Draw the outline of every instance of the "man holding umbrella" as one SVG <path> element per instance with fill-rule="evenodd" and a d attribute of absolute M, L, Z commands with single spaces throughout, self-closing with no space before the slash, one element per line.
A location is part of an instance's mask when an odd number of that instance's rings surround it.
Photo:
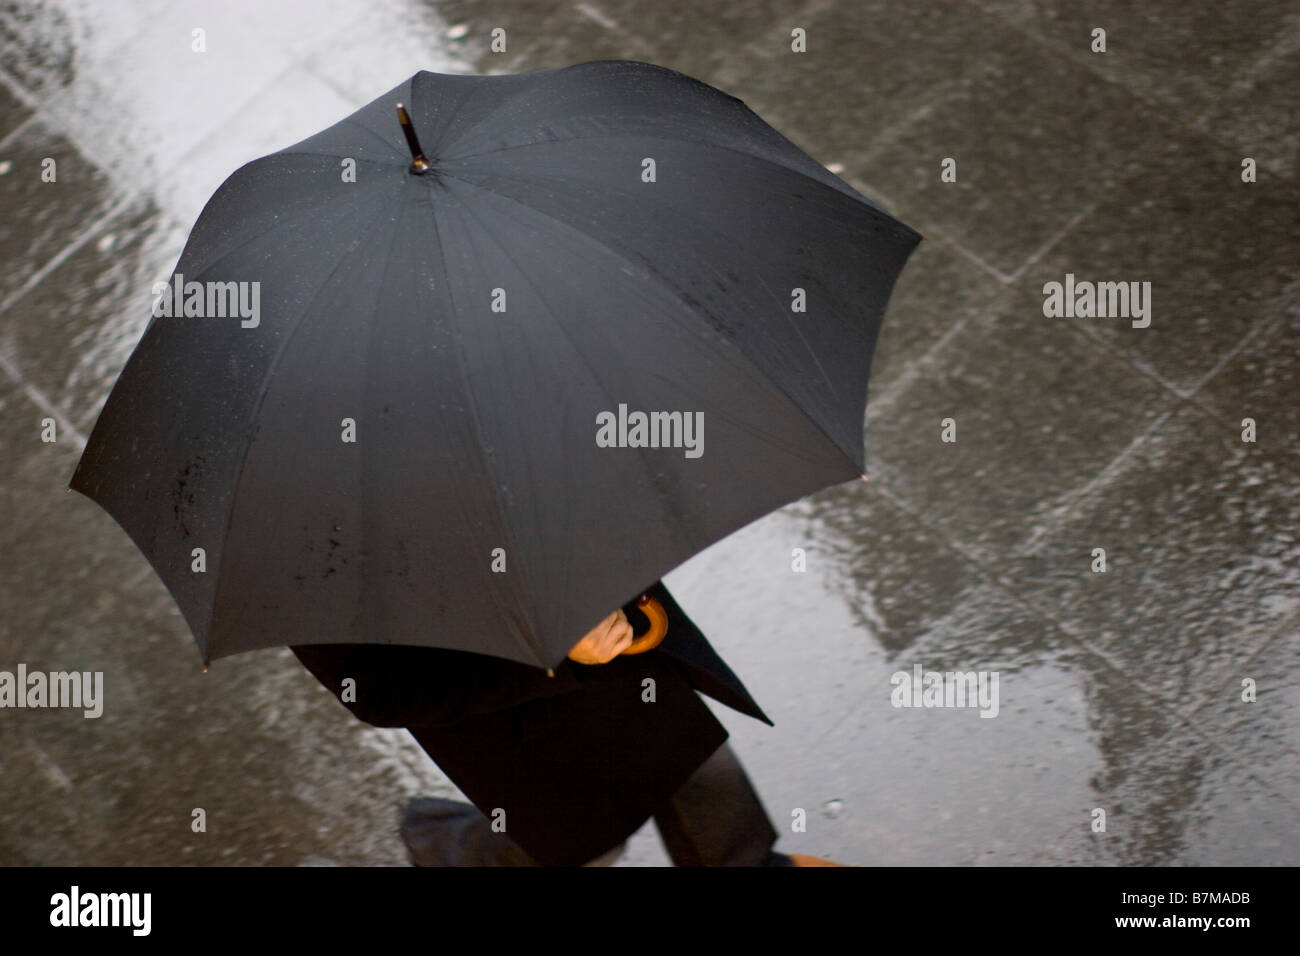
<path fill-rule="evenodd" d="M 503 659 L 437 649 L 367 645 L 292 646 L 299 659 L 336 696 L 350 677 L 356 694 L 343 702 L 356 717 L 379 727 L 407 727 L 427 752 L 483 813 L 448 801 L 415 801 L 408 816 L 407 842 L 417 862 L 432 860 L 444 865 L 577 865 L 616 855 L 624 840 L 651 816 L 674 864 L 688 866 L 831 865 L 812 857 L 772 852 L 777 835 L 727 742 L 727 732 L 695 693 L 696 689 L 770 725 L 770 721 L 660 582 L 649 591 L 668 614 L 667 634 L 657 649 L 641 655 L 624 656 L 634 637 L 627 613 L 620 607 L 583 637 L 553 674 Z"/>
<path fill-rule="evenodd" d="M 673 70 L 632 61 L 603 61 L 528 74 L 475 77 L 420 72 L 335 125 L 235 171 L 206 205 L 174 270 L 196 284 L 258 283 L 259 322 L 155 316 L 105 403 L 70 486 L 99 503 L 133 538 L 175 599 L 206 662 L 290 641 L 302 662 L 363 721 L 410 730 L 501 834 L 485 860 L 526 852 L 529 862 L 584 864 L 610 851 L 652 815 L 678 863 L 767 864 L 775 834 L 700 693 L 771 723 L 659 582 L 649 590 L 669 625 L 657 649 L 620 654 L 628 622 L 610 610 L 728 534 L 788 503 L 864 473 L 864 419 L 870 361 L 893 284 L 920 237 L 800 150 L 735 98 Z M 708 452 L 647 442 L 621 415 L 624 410 L 709 426 Z M 603 442 L 594 427 L 620 410 L 618 443 Z"/>

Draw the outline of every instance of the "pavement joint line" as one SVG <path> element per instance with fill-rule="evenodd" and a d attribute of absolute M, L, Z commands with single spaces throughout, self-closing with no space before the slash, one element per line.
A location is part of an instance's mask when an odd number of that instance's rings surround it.
<path fill-rule="evenodd" d="M 6 69 L 0 66 L 0 86 L 4 86 L 17 101 L 34 115 L 42 111 L 45 107 L 40 98 L 26 89 L 19 80 Z M 29 122 L 33 118 L 29 116 L 25 122 Z"/>
<path fill-rule="evenodd" d="M 887 211 L 899 218 L 898 213 L 898 204 L 877 189 L 868 185 L 856 177 L 843 177 L 843 181 L 864 195 L 877 200 L 885 207 Z"/>
<path fill-rule="evenodd" d="M 1198 411 L 1217 424 L 1228 434 L 1239 435 L 1238 428 L 1220 420 L 1218 411 L 1204 403 L 1198 393 L 1228 362 L 1221 362 L 1212 373 L 1206 375 L 1190 390 L 1167 380 L 1147 364 L 1136 359 L 1099 334 L 1087 323 L 1073 323 L 1069 327 L 1089 341 L 1096 347 L 1122 361 L 1181 401 Z M 1248 331 L 1232 349 L 1232 358 L 1245 348 L 1249 340 L 1268 334 L 1286 321 L 1284 314 L 1264 322 L 1261 326 Z M 1300 476 L 1300 470 L 1287 459 L 1276 455 L 1271 448 L 1266 447 L 1259 452 L 1276 466 L 1291 474 Z M 1037 304 L 1037 300 L 1024 287 L 1014 287 L 1013 291 L 1031 303 Z M 1279 301 L 1285 301 L 1288 296 L 1293 296 L 1299 283 L 1293 282 L 1279 296 Z"/>
<path fill-rule="evenodd" d="M 3 145 L 7 145 L 8 136 L 33 123 L 38 124 L 52 134 L 66 140 L 81 160 L 94 168 L 107 180 L 113 182 L 115 178 L 113 173 L 95 153 L 87 154 L 75 141 L 64 135 L 62 130 L 70 125 L 54 103 L 46 103 L 28 91 L 4 69 L 0 66 L 0 86 L 6 87 L 23 105 L 31 110 L 32 114 L 16 129 L 7 135 Z M 144 194 L 142 186 L 127 186 L 117 182 L 116 192 L 128 197 L 138 198 Z M 5 306 L 0 306 L 1 313 Z"/>
<path fill-rule="evenodd" d="M 74 789 L 74 785 L 66 773 L 48 753 L 45 749 L 36 742 L 28 731 L 24 729 L 23 734 L 25 742 L 31 751 L 36 755 L 38 764 L 43 772 L 56 784 L 62 788 L 68 790 Z"/>
<path fill-rule="evenodd" d="M 1185 398 L 1180 387 L 1166 379 L 1155 370 L 1126 351 L 1122 350 L 1096 331 L 1094 325 L 1086 321 L 1075 321 L 1067 324 L 1066 328 L 1079 335 L 1097 349 L 1128 365 L 1134 370 L 1179 399 Z M 1042 303 L 1030 290 L 1021 285 L 1018 284 L 1011 286 L 1013 293 L 1021 297 L 1036 309 L 1041 308 Z"/>
<path fill-rule="evenodd" d="M 1100 205 L 1101 200 L 1097 199 L 1072 217 L 1060 231 L 1051 237 L 1018 268 L 1009 274 L 986 262 L 942 229 L 930 223 L 924 223 L 927 231 L 943 239 L 981 268 L 993 275 L 1003 284 L 1010 285 L 1017 281 L 1021 275 Z M 964 88 L 954 81 L 948 81 L 947 90 L 881 131 L 878 137 L 873 138 L 873 145 L 865 151 L 864 156 L 869 159 L 876 150 L 875 143 L 883 140 L 888 141 L 917 121 L 929 116 L 937 106 L 945 105 L 956 98 Z M 989 62 L 984 68 L 977 71 L 970 78 L 972 82 L 980 82 L 995 73 L 995 64 Z M 868 191 L 857 180 L 850 178 L 848 182 L 863 193 Z M 897 209 L 897 204 L 886 200 L 886 205 Z M 975 4 L 975 9 L 986 14 L 979 6 Z M 1039 41 L 1030 35 L 1031 40 Z M 883 194 L 875 193 L 883 198 Z"/>
<path fill-rule="evenodd" d="M 1221 370 L 1253 341 L 1282 324 L 1284 318 L 1280 315 L 1275 318 L 1258 323 L 1252 328 L 1231 348 L 1224 353 L 1216 364 L 1191 387 L 1182 390 L 1181 398 L 1191 399 L 1200 389 L 1217 375 Z M 1280 298 L 1284 299 L 1290 296 L 1297 283 L 1293 282 L 1284 291 Z"/>
<path fill-rule="evenodd" d="M 1146 427 L 1132 438 L 1129 443 L 1100 468 L 1095 470 L 1086 481 L 1067 490 L 1060 498 L 1060 504 L 1050 511 L 1038 516 L 1039 526 L 1029 537 L 1016 546 L 1017 552 L 1030 553 L 1045 534 L 1058 532 L 1062 526 L 1073 514 L 1078 505 L 1099 485 L 1110 481 L 1139 447 L 1149 441 L 1154 434 L 1172 415 L 1175 409 L 1171 408 L 1155 416 Z"/>
<path fill-rule="evenodd" d="M 1228 87 L 1213 102 L 1215 106 L 1230 106 L 1227 99 L 1231 96 L 1244 97 L 1262 74 L 1287 56 L 1300 51 L 1300 33 L 1291 33 L 1278 37 L 1269 49 L 1255 58 L 1254 62 L 1231 82 Z M 1284 161 L 1275 154 L 1259 160 L 1259 165 L 1287 181 L 1294 181 L 1295 173 L 1288 172 Z M 1217 141 L 1215 134 L 1216 128 L 1211 125 L 1203 112 L 1198 112 L 1192 126 L 1208 138 Z M 1300 21 L 1293 15 L 1290 19 L 1295 24 Z"/>
<path fill-rule="evenodd" d="M 1254 768 L 1247 765 L 1246 774 L 1264 792 L 1274 796 L 1279 796 L 1295 810 L 1300 811 L 1300 800 L 1293 796 L 1286 786 L 1279 788 L 1258 776 Z M 1238 762 L 1236 755 L 1223 751 L 1222 746 L 1211 738 L 1210 743 L 1227 760 Z"/>
<path fill-rule="evenodd" d="M 1274 38 L 1274 42 L 1267 51 L 1257 57 L 1251 66 L 1234 79 L 1227 90 L 1222 93 L 1218 102 L 1225 100 L 1234 92 L 1246 92 L 1254 85 L 1261 74 L 1289 56 L 1300 52 L 1300 17 L 1292 14 L 1288 17 L 1295 32 L 1282 34 Z"/>
<path fill-rule="evenodd" d="M 1227 688 L 1231 684 L 1234 670 L 1243 671 L 1259 656 L 1276 642 L 1281 642 L 1286 634 L 1300 622 L 1300 612 L 1293 612 L 1273 635 L 1260 644 L 1247 660 L 1238 665 L 1225 667 L 1225 675 L 1219 683 L 1210 682 L 1210 688 L 1198 704 L 1187 710 L 1169 730 L 1151 746 L 1158 747 L 1167 741 L 1189 724 L 1192 718 L 1211 702 L 1216 692 Z M 1300 802 L 1289 794 L 1285 788 L 1277 789 L 1275 784 L 1260 778 L 1253 767 L 1247 764 L 1246 773 L 1262 790 L 1273 795 L 1280 795 L 1296 809 L 1300 809 Z M 1207 742 L 1224 762 L 1238 763 L 1240 759 L 1235 752 L 1225 749 L 1224 745 L 1213 737 L 1208 737 Z"/>
<path fill-rule="evenodd" d="M 1176 703 L 1138 680 L 1130 674 L 1131 667 L 1115 660 L 1109 652 L 1077 632 L 1073 625 L 1068 624 L 1053 613 L 1036 604 L 1034 599 L 1021 594 L 1014 584 L 996 571 L 991 571 L 994 583 L 1029 610 L 1052 623 L 1077 644 L 1079 648 L 1094 656 L 1107 665 L 1116 675 L 1133 689 L 1145 695 L 1153 704 L 1154 709 L 1166 712 L 1173 717 L 1177 717 Z"/>
<path fill-rule="evenodd" d="M 1184 398 L 1181 388 L 1175 383 L 1166 378 L 1158 371 L 1133 353 L 1121 350 L 1096 331 L 1090 323 L 1085 322 L 1080 325 L 1076 323 L 1075 327 L 1085 336 L 1128 365 L 1134 370 L 1143 375 L 1178 399 Z"/>
<path fill-rule="evenodd" d="M 864 164 L 870 161 L 883 145 L 898 144 L 900 136 L 916 123 L 932 115 L 936 108 L 942 108 L 954 101 L 973 85 L 983 81 L 995 74 L 996 64 L 987 62 L 967 75 L 946 78 L 940 85 L 931 87 L 931 95 L 915 109 L 872 134 L 871 145 L 864 148 L 861 158 Z"/>
<path fill-rule="evenodd" d="M 940 240 L 970 260 L 980 268 L 996 278 L 1005 286 L 1013 281 L 1010 276 L 986 262 L 940 227 L 929 221 L 924 221 L 917 219 L 923 233 Z M 856 177 L 850 176 L 843 180 L 861 193 L 881 199 L 888 211 L 897 218 L 901 218 L 900 207 L 881 192 Z"/>
<path fill-rule="evenodd" d="M 1021 597 L 1013 584 L 999 573 L 989 568 L 983 568 L 993 575 L 993 580 L 1028 607 L 1057 624 L 1063 631 L 1081 644 L 1085 649 L 1103 659 L 1135 686 L 1147 693 L 1155 702 L 1165 704 L 1177 720 L 1170 730 L 1158 740 L 1157 744 L 1167 739 L 1208 701 L 1208 697 L 1199 704 L 1181 714 L 1172 701 L 1167 701 L 1162 695 L 1150 691 L 1129 676 L 1124 668 L 1111 661 L 1108 655 L 1092 645 L 1090 641 L 1074 633 L 1072 628 L 1049 612 L 1035 606 L 1032 599 Z M 1256 651 L 1246 663 L 1289 630 L 1300 623 L 1300 612 L 1295 612 L 1283 622 L 1276 633 L 1262 642 Z M 1127 448 L 1107 465 L 1105 471 L 1126 455 L 1138 442 L 1146 440 L 1149 434 L 1155 431 L 1156 426 L 1172 415 L 1172 409 L 1163 414 Z M 1101 477 L 1100 473 L 1087 484 L 1094 484 Z M 1231 677 L 1231 668 L 1227 668 L 1227 675 Z"/>
<path fill-rule="evenodd" d="M 969 312 L 956 320 L 930 347 L 924 354 L 914 360 L 887 385 L 882 392 L 868 403 L 867 410 L 868 422 L 885 406 L 889 406 L 896 402 L 904 390 L 919 378 L 923 372 L 934 366 L 934 356 L 947 346 L 948 342 L 962 331 L 972 318 Z"/>
<path fill-rule="evenodd" d="M 143 566 L 139 572 L 123 583 L 123 590 L 132 588 L 143 582 L 155 573 L 151 564 L 146 560 Z"/>
<path fill-rule="evenodd" d="M 608 30 L 619 33 L 627 32 L 615 21 L 606 15 L 593 5 L 585 2 L 576 3 L 575 8 L 579 13 Z"/>
<path fill-rule="evenodd" d="M 136 194 L 128 192 L 120 197 L 98 220 L 80 232 L 78 236 L 66 245 L 39 269 L 34 272 L 27 280 L 0 303 L 0 314 L 4 314 L 49 275 L 54 270 L 93 238 L 113 219 L 133 204 L 139 198 Z"/>
<path fill-rule="evenodd" d="M 798 20 L 808 20 L 814 18 L 827 10 L 833 11 L 835 7 L 835 0 L 807 0 L 796 12 L 789 16 L 788 21 L 789 25 L 781 25 L 771 28 L 770 31 L 773 36 L 782 36 L 788 44 L 790 37 L 790 29 L 794 26 L 804 26 Z"/>
<path fill-rule="evenodd" d="M 986 262 L 950 234 L 936 226 L 926 223 L 926 231 L 943 241 L 980 268 L 995 278 L 1003 285 L 1011 285 L 1013 281 L 1011 277 L 996 267 Z"/>
<path fill-rule="evenodd" d="M 74 439 L 78 454 L 83 450 L 88 439 L 75 425 L 71 416 L 38 388 L 23 377 L 20 370 L 13 364 L 4 350 L 0 350 L 0 368 L 23 392 L 39 409 L 55 419 L 64 432 Z"/>
<path fill-rule="evenodd" d="M 1020 267 L 1010 274 L 1009 282 L 1017 282 L 1027 269 L 1035 264 L 1062 239 L 1067 235 L 1084 219 L 1099 207 L 1101 200 L 1096 200 L 1084 209 L 1075 214 L 1060 231 L 1046 241 L 1044 245 L 1030 255 Z"/>
<path fill-rule="evenodd" d="M 360 8 L 352 19 L 343 21 L 331 32 L 319 37 L 318 42 L 322 50 L 333 45 L 332 41 L 341 36 L 351 34 L 352 29 L 360 25 L 363 18 L 369 19 L 371 11 Z M 173 0 L 153 0 L 152 6 L 140 12 L 137 21 L 147 25 L 153 20 L 170 12 L 167 7 Z M 125 55 L 136 52 L 127 48 L 138 40 L 135 35 L 126 35 L 110 50 L 109 59 L 127 59 Z M 312 52 L 301 52 L 293 62 L 301 64 Z M 251 30 L 246 32 L 246 36 L 257 37 L 259 31 Z"/>
<path fill-rule="evenodd" d="M 37 114 L 32 112 L 6 135 L 0 139 L 0 150 L 7 149 L 13 139 L 26 134 L 28 131 L 28 127 L 36 122 Z"/>
<path fill-rule="evenodd" d="M 957 326 L 968 324 L 971 318 L 970 312 L 960 319 L 921 356 L 916 359 L 867 406 L 868 421 L 880 406 L 891 404 L 897 399 L 899 392 L 919 376 L 921 367 L 933 365 L 934 357 L 950 336 L 958 331 Z M 1072 324 L 1068 327 L 1081 336 L 1094 347 L 1098 347 L 1116 357 L 1178 398 L 1182 398 L 1176 386 L 1165 380 L 1151 369 L 1135 362 L 1125 353 L 1114 347 L 1110 342 L 1090 331 L 1087 325 Z M 1039 304 L 1029 291 L 1019 286 L 1012 286 L 1012 292 L 1034 306 Z M 958 245 L 945 238 L 940 241 L 961 252 Z"/>
<path fill-rule="evenodd" d="M 312 72 L 301 62 L 296 60 L 287 64 L 278 73 L 240 102 L 231 115 L 231 119 L 225 121 L 213 128 L 173 163 L 159 168 L 169 171 L 183 168 L 192 162 L 206 144 L 247 112 L 248 108 L 264 95 L 280 86 L 287 75 L 296 70 L 301 70 L 306 73 Z M 254 156 L 247 161 L 253 161 L 261 156 Z M 294 145 L 290 143 L 285 146 Z"/>
<path fill-rule="evenodd" d="M 884 146 L 897 144 L 900 135 L 916 123 L 932 115 L 936 107 L 945 105 L 959 94 L 963 88 L 954 79 L 946 80 L 946 88 L 942 88 L 938 96 L 923 102 L 918 107 L 888 124 L 873 131 L 871 135 L 870 145 L 864 148 L 862 158 L 865 165 Z M 986 71 L 982 71 L 977 75 L 982 77 Z"/>
<path fill-rule="evenodd" d="M 1217 695 L 1232 684 L 1234 677 L 1239 677 L 1259 657 L 1276 643 L 1284 642 L 1285 637 L 1300 625 L 1300 610 L 1296 610 L 1286 617 L 1276 631 L 1262 642 L 1245 660 L 1239 663 L 1225 665 L 1218 681 L 1211 680 L 1207 683 L 1209 688 L 1198 701 L 1188 707 L 1175 728 L 1180 728 L 1213 701 Z"/>
<path fill-rule="evenodd" d="M 1005 285 L 1013 284 L 1031 266 L 1101 204 L 1099 198 L 1075 215 L 1060 231 L 1051 237 L 1018 268 L 1009 274 L 986 262 L 945 230 L 929 222 L 921 223 L 925 231 L 942 239 Z M 916 122 L 930 115 L 937 106 L 942 106 L 955 99 L 965 87 L 952 80 L 947 83 L 947 89 L 937 97 L 926 102 L 906 116 L 886 127 L 873 141 L 873 145 L 865 151 L 864 158 L 869 159 L 877 150 L 876 143 L 883 141 L 888 142 Z M 995 65 L 990 63 L 970 76 L 972 83 L 984 80 L 995 72 Z M 870 191 L 854 178 L 846 180 L 861 192 Z M 895 210 L 898 205 L 886 199 L 886 205 Z M 885 198 L 881 193 L 875 191 L 875 195 Z"/>
<path fill-rule="evenodd" d="M 1191 393 L 1188 389 L 1169 380 L 1143 360 L 1114 346 L 1102 336 L 1095 332 L 1092 325 L 1085 323 L 1080 328 L 1090 339 L 1128 364 L 1136 371 L 1146 376 L 1179 400 L 1187 400 Z"/>
<path fill-rule="evenodd" d="M 1051 621 L 1083 648 L 1106 662 L 1114 670 L 1145 692 L 1126 672 L 1103 651 L 1068 625 L 1024 596 L 998 572 L 994 570 L 969 547 L 923 519 L 904 500 L 893 493 L 885 481 L 879 481 L 873 486 L 899 508 L 905 511 L 946 542 L 948 547 L 989 574 L 995 583 L 1035 614 Z M 1124 448 L 1083 484 L 1068 492 L 1063 511 L 1051 530 L 1057 530 L 1090 491 L 1109 478 L 1140 445 L 1149 440 L 1177 409 L 1171 408 L 1160 414 Z M 940 344 L 954 332 L 957 326 L 969 322 L 969 316 L 964 316 L 924 355 L 911 364 L 886 390 L 884 394 L 870 404 L 869 410 L 891 402 L 897 395 L 890 395 L 906 376 L 912 380 L 919 375 L 919 366 L 930 363 Z M 1047 530 L 1041 527 L 1018 549 L 1033 547 Z M 1165 705 L 1177 717 L 1178 710 L 1160 694 L 1150 693 L 1151 698 Z M 1157 378 L 1178 399 L 1182 399 L 1168 384 Z M 882 469 L 881 478 L 887 478 L 888 469 Z"/>
<path fill-rule="evenodd" d="M 1242 350 L 1256 337 L 1270 331 L 1283 320 L 1279 317 L 1266 322 L 1249 330 L 1210 371 L 1189 388 L 1170 381 L 1146 363 L 1139 360 L 1131 353 L 1120 349 L 1109 340 L 1095 331 L 1094 326 L 1088 323 L 1072 323 L 1068 326 L 1089 341 L 1127 364 L 1179 399 L 1189 400 Z M 1029 290 L 1017 284 L 1013 286 L 1014 291 L 1036 306 L 1040 303 Z M 1295 295 L 1300 282 L 1292 282 L 1277 296 L 1280 301 Z M 1084 212 L 1088 215 L 1098 207 L 1099 201 Z M 1017 271 L 1016 277 L 1033 262 L 1029 261 Z M 1084 214 L 1078 214 L 1075 219 L 1081 222 Z M 1129 182 L 1134 176 L 1122 181 L 1120 185 Z M 1071 229 L 1078 222 L 1071 222 Z"/>
<path fill-rule="evenodd" d="M 311 60 L 303 64 L 304 71 L 320 82 L 352 107 L 354 111 L 365 104 L 356 99 L 356 91 L 347 89 L 339 85 L 333 75 L 327 70 L 322 71 L 317 65 L 315 61 Z"/>
<path fill-rule="evenodd" d="M 921 375 L 923 370 L 933 366 L 935 357 L 948 340 L 960 332 L 972 320 L 969 313 L 955 322 L 922 356 L 915 360 L 886 387 L 884 391 L 869 402 L 867 409 L 868 423 L 882 407 L 893 404 L 905 388 L 909 386 Z M 1110 470 L 1115 463 L 1130 452 L 1138 439 L 1149 437 L 1149 433 L 1173 411 L 1171 410 L 1160 416 L 1113 458 L 1099 470 L 1098 474 Z M 1095 476 L 1082 486 L 1076 486 L 1080 493 L 1089 490 L 1096 481 Z M 1026 542 L 1018 547 L 1032 547 L 1040 533 L 1036 533 Z M 1075 499 L 1067 498 L 1072 508 Z M 1034 302 L 1027 292 L 1023 296 Z M 1061 517 L 1068 518 L 1068 513 Z"/>
<path fill-rule="evenodd" d="M 1081 649 L 1097 658 L 1108 666 L 1121 680 L 1126 681 L 1131 688 L 1142 693 L 1153 702 L 1154 709 L 1166 711 L 1177 717 L 1176 705 L 1162 694 L 1148 687 L 1131 675 L 1129 666 L 1115 660 L 1109 652 L 1078 632 L 1074 626 L 1057 617 L 1053 612 L 1038 605 L 1034 599 L 1021 594 L 1015 584 L 997 571 L 983 568 L 992 577 L 993 583 L 1031 612 L 1055 625 Z"/>
<path fill-rule="evenodd" d="M 320 38 L 314 47 L 304 47 L 295 62 L 304 72 L 323 84 L 336 94 L 355 111 L 373 100 L 375 96 L 367 96 L 355 88 L 349 89 L 339 85 L 333 72 L 328 69 L 330 59 L 334 57 L 339 45 L 338 40 L 352 35 L 356 28 L 363 28 L 372 16 L 372 11 L 361 9 L 354 18 L 341 24 L 332 32 Z M 472 71 L 471 60 L 475 59 L 463 50 L 448 54 L 449 59 L 468 72 Z M 451 25 L 441 19 L 440 13 L 434 12 L 444 30 Z M 384 91 L 374 95 L 381 95 Z"/>
<path fill-rule="evenodd" d="M 1088 71 L 1104 82 L 1123 91 L 1162 117 L 1170 113 L 1175 115 L 1174 125 L 1208 140 L 1227 152 L 1240 155 L 1242 145 L 1238 142 L 1225 140 L 1203 125 L 1204 120 L 1188 121 L 1181 118 L 1189 112 L 1182 104 L 1152 98 L 1140 91 L 1139 87 L 1130 86 L 1122 80 L 1111 76 L 1080 56 L 1077 48 L 1061 41 L 1050 41 L 1027 30 L 1017 21 L 994 9 L 987 8 L 980 0 L 966 0 L 966 3 L 1001 21 L 1036 45 L 1042 47 L 1054 56 L 1066 55 L 1072 63 Z M 1268 166 L 1272 173 L 1282 179 L 1292 182 L 1296 180 L 1296 173 L 1282 172 L 1278 167 Z M 1224 102 L 1221 96 L 1214 104 L 1220 105 Z M 1197 110 L 1197 116 L 1202 115 L 1203 110 Z"/>
<path fill-rule="evenodd" d="M 1220 419 L 1220 413 L 1215 409 L 1206 405 L 1199 399 L 1194 398 L 1186 400 L 1186 404 L 1208 419 L 1214 424 L 1227 436 L 1232 436 L 1233 440 L 1239 440 L 1240 430 L 1238 426 L 1230 424 Z M 1269 446 L 1261 446 L 1251 452 L 1264 458 L 1281 470 L 1297 478 L 1297 483 L 1300 484 L 1300 470 L 1287 459 L 1276 455 Z"/>
<path fill-rule="evenodd" d="M 1213 422 L 1219 421 L 1214 412 L 1197 402 L 1179 399 L 1179 405 L 1159 415 L 1123 449 L 1090 479 L 1072 491 L 1063 506 L 1068 510 L 1061 514 L 1053 530 L 1057 530 L 1075 509 L 1086 494 L 1121 463 L 1139 444 L 1150 440 L 1159 427 L 1181 407 L 1189 407 Z M 1266 450 L 1263 455 L 1283 470 L 1300 477 L 1300 473 L 1285 459 L 1276 458 Z M 1046 529 L 1041 529 L 1017 546 L 1018 550 L 1027 551 L 1033 548 Z M 1235 437 L 1238 433 L 1236 427 L 1224 425 L 1223 430 Z"/>
<path fill-rule="evenodd" d="M 1162 694 L 1143 685 L 1130 674 L 1125 666 L 1113 660 L 1109 652 L 1078 632 L 1075 627 L 1059 618 L 1051 611 L 1041 606 L 1032 598 L 1022 593 L 1015 583 L 994 567 L 991 562 L 980 559 L 973 549 L 919 514 L 909 503 L 891 490 L 885 480 L 877 480 L 872 486 L 898 508 L 908 514 L 917 523 L 935 535 L 952 551 L 984 572 L 990 583 L 1000 589 L 1035 616 L 1049 621 L 1081 648 L 1104 662 L 1120 677 L 1160 707 L 1177 715 L 1176 706 Z M 888 478 L 884 469 L 877 475 L 881 479 Z"/>
<path fill-rule="evenodd" d="M 1071 838 L 1074 834 L 1074 831 L 1079 828 L 1079 823 L 1069 823 L 1071 824 L 1061 831 L 1061 842 L 1065 843 L 1069 843 Z M 1107 800 L 1112 799 L 1115 795 L 1115 788 L 1113 787 L 1108 789 L 1108 795 L 1102 797 L 1098 795 L 1101 799 L 1093 801 L 1089 801 L 1089 803 L 1101 803 L 1101 800 Z M 1101 835 L 1101 839 L 1105 842 L 1114 842 L 1115 838 L 1119 834 L 1112 835 L 1112 831 L 1107 830 Z M 1251 773 L 1251 778 L 1257 783 L 1261 783 L 1261 780 L 1254 776 L 1256 775 Z M 1130 775 L 1135 772 L 1130 770 Z M 1090 843 L 1096 843 L 1095 839 Z M 1138 861 L 1140 865 L 1142 861 Z"/>
<path fill-rule="evenodd" d="M 1239 428 L 1222 420 L 1218 411 L 1207 404 L 1195 393 L 1183 394 L 1186 390 L 1166 380 L 1146 364 L 1135 360 L 1085 325 L 1070 326 L 1100 349 L 1110 353 L 1167 391 L 1182 404 L 1192 408 L 1213 422 L 1226 434 L 1240 436 Z M 1262 446 L 1258 453 L 1287 473 L 1300 477 L 1300 470 L 1289 460 L 1276 454 L 1269 446 Z M 1266 321 L 1258 331 L 1260 335 L 1268 333 L 1286 321 L 1284 315 Z M 1035 302 L 1026 290 L 1016 289 L 1018 293 Z M 1205 380 L 1196 386 L 1196 392 L 1210 379 L 1208 375 Z M 1242 338 L 1251 338 L 1257 333 L 1253 329 Z M 1234 354 L 1240 350 L 1234 347 Z"/>
<path fill-rule="evenodd" d="M 717 72 L 722 73 L 734 65 L 743 72 L 744 67 L 760 61 L 771 53 L 771 44 L 788 48 L 791 38 L 789 24 L 799 25 L 818 16 L 826 9 L 834 9 L 833 0 L 809 0 L 797 11 L 790 15 L 786 24 L 779 24 L 767 28 L 763 31 L 721 53 L 723 63 Z M 735 96 L 738 91 L 733 91 L 732 84 L 712 83 L 725 91 Z M 749 103 L 745 100 L 745 105 L 750 108 Z"/>
<path fill-rule="evenodd" d="M 982 570 L 987 571 L 986 562 L 982 560 L 965 544 L 932 523 L 925 520 L 906 500 L 890 489 L 887 480 L 888 468 L 880 468 L 873 477 L 878 478 L 867 486 L 879 491 L 890 503 L 910 516 L 919 524 L 936 534 L 950 550 L 955 552 L 961 557 Z"/>

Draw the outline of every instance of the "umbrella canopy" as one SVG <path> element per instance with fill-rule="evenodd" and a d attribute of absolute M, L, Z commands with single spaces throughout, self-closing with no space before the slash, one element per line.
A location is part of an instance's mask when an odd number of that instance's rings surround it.
<path fill-rule="evenodd" d="M 816 163 L 736 99 L 682 74 L 644 63 L 605 61 L 528 74 L 479 77 L 419 73 L 329 129 L 236 170 L 205 206 L 146 330 L 105 404 L 71 483 L 121 524 L 173 594 L 207 661 L 254 648 L 311 643 L 389 643 L 449 647 L 553 667 L 597 621 L 692 555 L 775 508 L 863 473 L 863 422 L 870 361 L 891 286 L 920 237 Z M 416 142 L 398 125 L 397 103 L 405 104 Z"/>

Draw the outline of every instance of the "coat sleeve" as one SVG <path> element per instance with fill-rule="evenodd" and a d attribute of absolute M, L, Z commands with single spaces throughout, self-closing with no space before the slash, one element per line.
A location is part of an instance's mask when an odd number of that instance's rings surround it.
<path fill-rule="evenodd" d="M 323 644 L 289 647 L 307 669 L 358 719 L 378 727 L 444 726 L 535 700 L 577 690 L 581 686 L 566 661 L 554 669 L 554 678 L 537 668 L 504 659 L 458 651 L 401 645 Z M 355 699 L 343 699 L 344 680 L 352 679 Z"/>

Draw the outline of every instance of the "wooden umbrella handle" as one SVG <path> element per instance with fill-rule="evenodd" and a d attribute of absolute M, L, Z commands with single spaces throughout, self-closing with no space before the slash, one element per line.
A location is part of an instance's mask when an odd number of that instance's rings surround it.
<path fill-rule="evenodd" d="M 653 649 L 659 645 L 666 635 L 668 627 L 668 616 L 661 603 L 649 594 L 641 594 L 636 603 L 637 608 L 646 616 L 650 623 L 648 630 L 643 634 L 634 636 L 633 643 L 619 656 L 640 654 Z"/>

